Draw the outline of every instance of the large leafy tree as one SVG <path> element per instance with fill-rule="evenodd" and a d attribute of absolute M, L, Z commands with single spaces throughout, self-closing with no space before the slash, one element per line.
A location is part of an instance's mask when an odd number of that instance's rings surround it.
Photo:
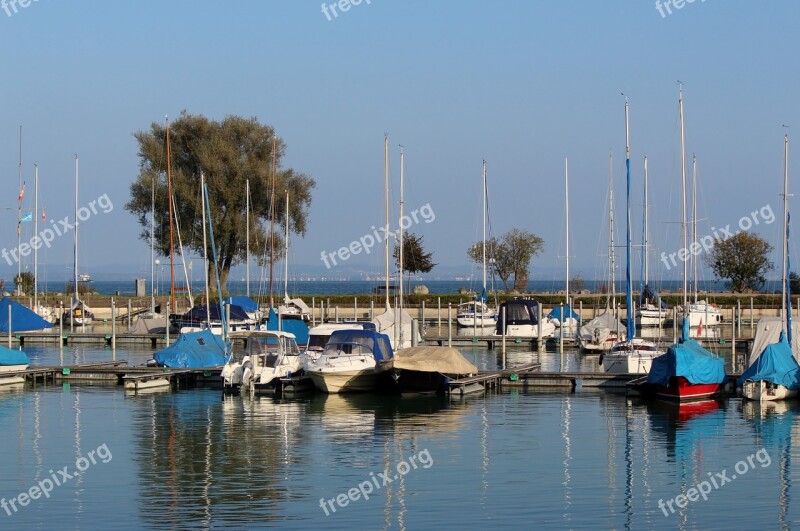
<path fill-rule="evenodd" d="M 504 285 L 505 290 L 509 291 L 509 280 L 513 276 L 513 289 L 524 290 L 527 286 L 531 259 L 541 253 L 544 247 L 544 239 L 528 231 L 514 228 L 498 239 L 493 237 L 486 241 L 486 257 L 494 260 L 495 271 Z M 477 242 L 470 247 L 467 252 L 470 259 L 477 263 L 482 263 L 483 257 L 483 242 Z"/>
<path fill-rule="evenodd" d="M 716 240 L 713 247 L 705 257 L 706 262 L 713 271 L 718 279 L 727 279 L 733 292 L 741 292 L 760 289 L 765 281 L 765 274 L 774 267 L 768 256 L 773 248 L 769 243 L 756 234 L 742 231 L 727 239 L 720 239 Z"/>
<path fill-rule="evenodd" d="M 405 233 L 403 240 L 403 271 L 408 273 L 408 289 L 410 293 L 410 283 L 411 275 L 415 273 L 429 273 L 437 264 L 432 261 L 432 252 L 426 253 L 423 246 L 424 237 L 416 235 L 412 233 Z M 393 253 L 398 268 L 400 267 L 399 260 L 399 255 L 400 245 L 396 243 Z"/>
<path fill-rule="evenodd" d="M 184 246 L 200 254 L 203 252 L 200 177 L 202 171 L 207 184 L 221 284 L 224 292 L 230 267 L 246 258 L 246 180 L 250 187 L 250 232 L 251 254 L 264 257 L 269 255 L 271 246 L 280 257 L 283 230 L 277 229 L 270 235 L 271 206 L 274 198 L 274 216 L 277 226 L 285 229 L 285 192 L 289 192 L 289 231 L 302 236 L 306 233 L 308 211 L 315 180 L 290 168 L 282 168 L 280 162 L 286 147 L 271 126 L 259 123 L 257 119 L 229 116 L 221 121 L 210 120 L 202 115 L 183 114 L 169 126 L 172 192 Z M 166 124 L 152 123 L 149 130 L 133 133 L 137 141 L 140 166 L 138 179 L 130 186 L 131 197 L 125 208 L 137 216 L 142 229 L 140 238 L 150 241 L 151 192 L 155 188 L 156 251 L 163 256 L 169 256 L 170 250 L 167 172 Z M 273 163 L 275 169 L 273 186 Z"/>

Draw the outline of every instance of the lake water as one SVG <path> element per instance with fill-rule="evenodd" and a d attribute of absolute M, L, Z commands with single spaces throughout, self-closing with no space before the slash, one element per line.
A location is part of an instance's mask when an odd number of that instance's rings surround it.
<path fill-rule="evenodd" d="M 314 395 L 296 399 L 222 397 L 220 390 L 201 388 L 133 395 L 111 385 L 59 384 L 0 393 L 0 420 L 2 427 L 0 498 L 16 498 L 15 509 L 0 509 L 0 529 L 179 529 L 198 528 L 373 529 L 528 528 L 557 529 L 731 529 L 800 527 L 800 446 L 792 445 L 800 433 L 800 404 L 794 402 L 765 406 L 734 400 L 691 408 L 649 403 L 601 391 L 528 393 L 513 389 L 465 399 Z M 36 365 L 111 360 L 110 350 L 90 347 L 57 348 L 27 348 Z M 598 360 L 573 353 L 511 353 L 509 363 L 540 360 L 547 368 L 590 369 Z M 465 355 L 483 367 L 495 367 L 499 353 L 465 349 Z M 115 357 L 138 365 L 152 355 L 151 350 L 118 349 Z M 22 506 L 18 495 L 23 492 L 39 498 Z"/>

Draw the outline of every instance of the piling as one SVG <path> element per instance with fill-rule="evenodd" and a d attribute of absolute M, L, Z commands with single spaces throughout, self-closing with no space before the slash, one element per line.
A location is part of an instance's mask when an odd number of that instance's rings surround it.
<path fill-rule="evenodd" d="M 170 325 L 169 318 L 167 317 L 165 329 L 165 335 L 166 345 L 169 346 L 170 342 Z M 170 301 L 171 300 L 167 299 L 167 308 L 170 308 Z M 167 314 L 168 316 L 168 311 Z"/>
<path fill-rule="evenodd" d="M 736 334 L 740 337 L 741 337 L 741 302 L 738 298 L 737 301 L 737 307 L 736 326 L 738 326 Z"/>
<path fill-rule="evenodd" d="M 754 309 L 753 298 L 751 295 L 750 300 L 750 321 L 751 335 L 755 334 L 754 333 Z"/>
<path fill-rule="evenodd" d="M 311 308 L 312 310 L 311 315 L 312 323 L 312 327 L 316 326 L 316 310 L 315 297 L 312 297 L 312 304 Z"/>
<path fill-rule="evenodd" d="M 582 320 L 583 306 L 582 301 L 583 300 L 579 301 L 579 318 L 578 329 L 579 331 L 581 326 L 582 328 Z"/>
<path fill-rule="evenodd" d="M 9 303 L 8 310 L 9 310 L 8 317 L 8 348 L 11 349 L 12 347 L 12 307 Z"/>
<path fill-rule="evenodd" d="M 115 300 L 112 296 L 111 301 L 111 327 L 112 325 L 111 342 L 112 352 L 115 351 L 116 345 L 116 311 Z"/>
<path fill-rule="evenodd" d="M 452 320 L 451 315 L 452 307 L 452 303 L 448 303 L 448 312 L 447 316 L 448 330 L 448 347 L 452 347 Z"/>
<path fill-rule="evenodd" d="M 59 341 L 60 349 L 63 349 L 63 343 L 64 343 L 63 339 L 64 335 L 63 324 L 63 302 L 59 301 Z"/>
<path fill-rule="evenodd" d="M 412 347 L 416 347 L 418 343 L 418 335 L 415 333 L 418 329 L 418 323 L 417 319 L 412 319 L 412 335 L 411 333 L 412 338 L 411 339 Z"/>
<path fill-rule="evenodd" d="M 82 300 L 81 303 L 81 307 L 82 313 L 81 311 L 82 318 L 82 322 L 81 329 L 82 327 L 82 332 L 85 332 L 86 314 L 85 304 Z"/>
<path fill-rule="evenodd" d="M 441 328 L 441 297 L 437 297 L 437 328 Z"/>
<path fill-rule="evenodd" d="M 560 315 L 559 338 L 559 353 L 563 355 L 563 348 L 564 336 L 563 332 L 564 328 L 564 307 L 563 303 L 560 303 L 560 311 L 561 311 Z M 505 369 L 505 365 L 503 368 Z"/>
<path fill-rule="evenodd" d="M 420 314 L 420 321 L 424 328 L 425 318 L 425 301 L 423 300 L 421 301 Z M 416 328 L 413 329 L 416 330 Z"/>
<path fill-rule="evenodd" d="M 334 320 L 337 324 L 339 321 L 339 311 L 338 304 L 335 308 Z"/>
<path fill-rule="evenodd" d="M 129 330 L 131 329 L 132 325 L 132 316 L 131 318 L 132 310 L 132 305 L 131 300 L 132 299 L 128 298 L 127 305 L 127 325 Z M 154 317 L 155 313 L 154 314 L 154 310 L 151 315 L 152 316 Z"/>
<path fill-rule="evenodd" d="M 543 345 L 543 340 L 542 317 L 543 319 L 542 305 L 537 303 L 538 316 L 537 314 L 538 320 L 537 349 L 541 353 Z"/>
<path fill-rule="evenodd" d="M 501 345 L 502 357 L 502 367 L 504 371 L 506 367 L 506 337 L 507 333 L 506 324 L 506 307 L 501 307 L 502 333 L 502 341 Z M 541 325 L 539 329 L 541 335 Z M 541 306 L 539 306 L 540 310 L 541 315 Z"/>
<path fill-rule="evenodd" d="M 736 326 L 738 322 L 737 316 L 734 308 L 732 308 L 732 328 L 731 341 L 732 359 L 731 357 L 732 372 L 736 373 L 737 364 L 736 353 L 736 343 L 737 331 Z"/>
<path fill-rule="evenodd" d="M 370 319 L 371 321 L 374 320 L 374 301 L 372 300 L 370 300 Z"/>
<path fill-rule="evenodd" d="M 358 319 L 358 302 L 357 304 L 358 298 L 356 297 L 354 297 L 354 320 L 357 321 Z"/>
<path fill-rule="evenodd" d="M 677 312 L 677 308 L 673 306 L 673 344 L 678 342 L 677 341 L 677 331 L 678 327 Z"/>

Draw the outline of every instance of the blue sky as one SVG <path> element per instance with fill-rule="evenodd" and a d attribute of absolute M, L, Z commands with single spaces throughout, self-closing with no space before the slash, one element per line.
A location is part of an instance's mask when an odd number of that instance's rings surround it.
<path fill-rule="evenodd" d="M 72 214 L 74 153 L 81 161 L 80 204 L 107 193 L 115 209 L 89 218 L 81 227 L 80 270 L 112 266 L 144 276 L 150 271 L 148 243 L 138 240 L 139 224 L 123 207 L 139 167 L 132 133 L 184 110 L 218 119 L 230 114 L 253 116 L 274 126 L 287 145 L 285 164 L 314 177 L 317 182 L 306 238 L 292 240 L 292 262 L 322 266 L 320 255 L 355 241 L 383 219 L 383 134 L 388 132 L 392 148 L 393 204 L 398 200 L 399 143 L 406 148 L 406 208 L 431 204 L 437 220 L 415 227 L 438 263 L 471 271 L 464 250 L 480 237 L 480 160 L 487 159 L 493 229 L 497 235 L 519 226 L 545 238 L 545 252 L 533 261 L 533 279 L 561 278 L 564 265 L 564 158 L 569 156 L 572 224 L 572 267 L 586 278 L 603 277 L 606 251 L 608 156 L 613 153 L 618 235 L 624 234 L 624 92 L 631 100 L 634 238 L 641 239 L 642 156 L 650 157 L 652 278 L 678 278 L 679 268 L 666 271 L 658 256 L 679 249 L 680 169 L 677 79 L 685 83 L 687 151 L 698 155 L 700 236 L 770 204 L 779 220 L 754 229 L 779 247 L 784 123 L 800 129 L 796 59 L 800 5 L 790 1 L 697 0 L 663 18 L 651 1 L 457 1 L 371 0 L 327 20 L 319 0 L 245 1 L 166 0 L 158 2 L 38 0 L 9 17 L 0 9 L 0 41 L 5 101 L 0 112 L 0 164 L 3 168 L 4 210 L 0 211 L 0 247 L 16 248 L 18 126 L 23 125 L 23 165 L 27 210 L 33 203 L 33 162 L 40 163 L 41 202 L 52 220 Z M 72 237 L 62 237 L 40 257 L 43 262 L 71 264 Z M 380 273 L 383 256 L 374 253 L 350 259 Z M 0 259 L 0 276 L 11 278 L 17 268 Z M 33 236 L 32 224 L 25 225 L 24 240 Z"/>

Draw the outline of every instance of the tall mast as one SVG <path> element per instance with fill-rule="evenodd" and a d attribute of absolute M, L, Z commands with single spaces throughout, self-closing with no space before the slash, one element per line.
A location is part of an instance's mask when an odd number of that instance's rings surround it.
<path fill-rule="evenodd" d="M 289 301 L 288 290 L 288 271 L 289 249 L 289 189 L 286 190 L 285 213 L 285 249 L 284 264 L 285 268 L 284 275 L 284 301 L 287 305 Z"/>
<path fill-rule="evenodd" d="M 385 248 L 385 304 L 387 312 L 390 308 L 389 293 L 390 284 L 389 275 L 389 230 L 390 224 L 389 215 L 389 154 L 388 135 L 385 134 L 384 150 L 385 166 L 385 238 L 384 242 Z"/>
<path fill-rule="evenodd" d="M 635 335 L 635 324 L 633 312 L 632 282 L 631 269 L 631 256 L 632 252 L 631 239 L 631 186 L 630 163 L 629 121 L 629 104 L 628 99 L 626 96 L 625 107 L 625 125 L 626 147 L 626 185 L 627 189 L 626 200 L 627 207 L 626 218 L 626 322 L 626 339 L 631 342 Z"/>
<path fill-rule="evenodd" d="M 173 207 L 173 199 L 171 183 L 171 152 L 169 126 L 168 116 L 165 117 L 166 127 L 166 140 L 167 162 L 167 176 L 169 211 L 170 250 L 170 303 L 172 312 L 176 314 L 177 310 L 175 292 L 174 250 L 173 227 L 173 218 L 174 214 Z"/>
<path fill-rule="evenodd" d="M 207 240 L 206 218 L 205 183 L 204 173 L 201 171 L 200 176 L 202 212 L 203 222 L 202 220 L 203 234 L 203 244 L 204 280 L 206 296 L 205 295 L 206 305 L 206 314 L 209 320 L 209 328 L 210 326 L 210 301 L 209 278 L 209 270 Z M 222 313 L 222 307 L 220 307 L 221 313 Z"/>
<path fill-rule="evenodd" d="M 400 324 L 399 331 L 399 338 L 398 349 L 402 348 L 404 339 L 403 334 L 403 321 L 402 317 L 403 299 L 403 284 L 404 262 L 404 253 L 403 228 L 402 223 L 404 211 L 404 154 L 403 147 L 401 144 L 400 149 L 400 190 L 399 213 L 399 224 L 398 228 L 399 234 L 398 238 L 399 252 L 399 299 L 398 303 L 399 311 L 399 320 Z"/>
<path fill-rule="evenodd" d="M 789 335 L 792 333 L 787 324 L 787 302 L 786 298 L 788 277 L 787 267 L 788 247 L 788 212 L 788 146 L 788 134 L 784 135 L 784 180 L 783 203 L 784 210 L 783 215 L 784 220 L 782 244 L 782 305 L 781 309 L 782 313 L 782 325 Z M 791 337 L 789 337 L 790 344 L 791 346 Z"/>
<path fill-rule="evenodd" d="M 249 213 L 250 207 L 249 202 L 250 198 L 249 183 L 249 178 L 246 181 L 246 296 L 250 298 L 250 257 L 249 234 Z"/>
<path fill-rule="evenodd" d="M 150 236 L 151 244 L 151 257 L 150 261 L 151 267 L 151 312 L 155 313 L 155 262 L 154 251 L 155 229 L 155 187 L 156 183 L 155 174 L 151 177 L 151 232 Z"/>
<path fill-rule="evenodd" d="M 18 171 L 18 188 L 19 192 L 18 203 L 18 224 L 17 228 L 18 236 L 18 248 L 17 250 L 19 259 L 17 260 L 18 266 L 17 282 L 21 280 L 21 228 L 22 212 L 21 207 L 24 191 L 22 180 L 22 127 L 20 124 L 19 131 L 19 148 Z M 21 294 L 21 281 L 15 290 L 19 294 Z"/>
<path fill-rule="evenodd" d="M 487 285 L 486 251 L 486 162 L 484 158 L 482 166 L 483 169 L 482 174 L 482 224 L 483 228 L 482 235 L 482 265 L 483 269 L 482 274 L 482 286 L 483 288 L 482 297 L 485 297 Z"/>
<path fill-rule="evenodd" d="M 570 284 L 569 271 L 570 249 L 570 231 L 569 218 L 570 220 L 569 211 L 569 190 L 568 167 L 568 159 L 565 157 L 565 190 L 566 212 L 566 304 L 569 305 L 570 299 Z M 562 312 L 561 318 L 562 322 L 565 318 Z"/>
<path fill-rule="evenodd" d="M 74 304 L 73 309 L 79 303 L 78 279 L 78 232 L 79 222 L 77 214 L 78 210 L 78 194 L 79 172 L 79 160 L 77 154 L 75 156 L 75 208 L 74 213 L 75 215 L 74 230 Z"/>
<path fill-rule="evenodd" d="M 276 159 L 276 140 L 273 135 L 272 164 L 272 185 L 270 207 L 271 216 L 270 221 L 270 277 L 269 282 L 270 308 L 274 308 L 273 287 L 274 250 L 274 235 L 275 213 L 275 203 Z"/>
<path fill-rule="evenodd" d="M 38 228 L 38 164 L 35 164 L 34 187 L 34 234 L 39 235 Z M 34 245 L 34 309 L 38 310 L 38 246 Z"/>
<path fill-rule="evenodd" d="M 687 229 L 686 180 L 686 158 L 685 141 L 684 118 L 683 90 L 683 83 L 679 81 L 679 105 L 680 125 L 681 147 L 681 165 L 682 187 L 682 226 L 683 250 L 687 250 Z M 687 309 L 688 297 L 687 291 L 688 287 L 687 282 L 687 262 L 683 259 L 683 285 L 682 290 L 684 313 Z"/>
<path fill-rule="evenodd" d="M 692 187 L 692 240 L 693 244 L 698 241 L 697 222 L 697 166 L 696 155 L 693 153 L 692 166 L 693 164 Z M 692 256 L 693 270 L 693 286 L 694 302 L 697 303 L 698 293 L 698 260 L 696 256 Z"/>
<path fill-rule="evenodd" d="M 646 154 L 644 157 L 644 220 L 643 243 L 643 264 L 644 269 L 643 280 L 643 285 L 646 286 L 649 282 L 649 220 L 648 197 L 648 160 Z"/>
<path fill-rule="evenodd" d="M 611 297 L 615 297 L 615 272 L 614 235 L 614 219 L 613 196 L 613 157 L 610 153 L 609 158 L 609 276 L 610 282 L 609 293 L 607 297 L 607 308 L 611 307 L 610 306 Z"/>

